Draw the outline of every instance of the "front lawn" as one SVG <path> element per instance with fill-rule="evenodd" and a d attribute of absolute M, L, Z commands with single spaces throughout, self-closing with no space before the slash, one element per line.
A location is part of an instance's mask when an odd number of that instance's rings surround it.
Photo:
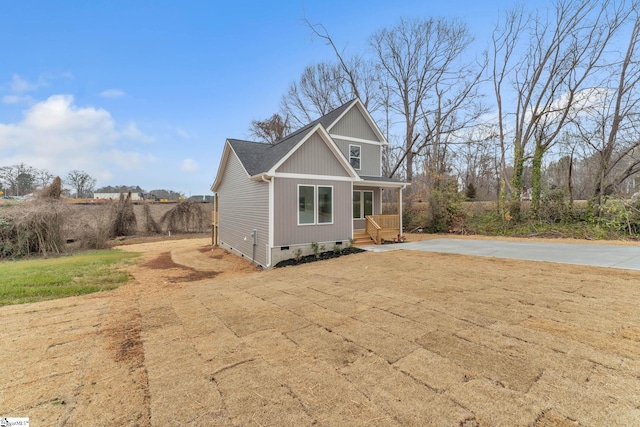
<path fill-rule="evenodd" d="M 47 259 L 38 259 L 15 261 L 0 262 L 0 306 L 40 301 L 79 295 L 116 288 L 119 284 L 127 282 L 130 278 L 130 274 L 117 267 L 125 265 L 139 254 L 114 250 L 102 250 L 81 253 L 76 255 Z"/>

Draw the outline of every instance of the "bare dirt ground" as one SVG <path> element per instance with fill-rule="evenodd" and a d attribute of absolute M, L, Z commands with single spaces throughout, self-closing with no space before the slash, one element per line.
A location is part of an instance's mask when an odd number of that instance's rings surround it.
<path fill-rule="evenodd" d="M 0 416 L 28 416 L 33 426 L 161 425 L 244 426 L 326 425 L 551 426 L 627 426 L 640 424 L 640 272 L 403 251 L 359 254 L 301 266 L 260 272 L 244 260 L 207 246 L 207 238 L 128 245 L 122 249 L 144 252 L 144 260 L 130 269 L 136 280 L 114 291 L 53 301 L 0 308 L 0 379 Z"/>

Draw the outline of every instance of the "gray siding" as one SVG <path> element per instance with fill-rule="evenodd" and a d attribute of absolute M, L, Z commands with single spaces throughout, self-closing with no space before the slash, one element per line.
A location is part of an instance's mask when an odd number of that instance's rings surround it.
<path fill-rule="evenodd" d="M 300 244 L 309 244 L 315 242 L 328 242 L 345 241 L 352 237 L 352 182 L 324 180 L 274 178 L 274 191 L 276 202 L 274 206 L 274 246 L 286 246 Z M 333 212 L 334 216 L 332 225 L 297 225 L 298 205 L 298 184 L 321 185 L 333 185 Z"/>
<path fill-rule="evenodd" d="M 269 183 L 250 181 L 235 154 L 231 153 L 228 160 L 218 191 L 219 201 L 219 239 L 222 246 L 229 248 L 244 255 L 247 259 L 252 259 L 254 250 L 251 235 L 253 229 L 258 230 L 258 239 L 255 248 L 255 261 L 265 267 L 267 263 L 268 227 L 268 209 Z"/>
<path fill-rule="evenodd" d="M 349 160 L 349 145 L 359 145 L 361 148 L 361 169 L 356 171 L 359 175 L 372 176 L 381 176 L 381 170 L 380 166 L 381 158 L 381 146 L 376 144 L 363 143 L 344 140 L 335 137 L 334 141 L 347 160 Z"/>
<path fill-rule="evenodd" d="M 382 214 L 381 195 L 381 189 L 378 187 L 354 186 L 353 191 L 361 191 L 365 190 L 369 191 L 373 191 L 373 203 L 374 215 L 378 215 Z M 366 228 L 365 219 L 353 219 L 353 226 L 354 230 L 361 230 Z"/>
<path fill-rule="evenodd" d="M 353 107 L 329 130 L 331 134 L 341 135 L 356 138 L 381 142 L 378 138 L 365 118 L 357 107 Z"/>
<path fill-rule="evenodd" d="M 338 176 L 349 176 L 347 172 L 339 162 L 336 157 L 318 133 L 315 133 L 300 147 L 278 168 L 277 172 L 287 173 L 308 174 Z"/>

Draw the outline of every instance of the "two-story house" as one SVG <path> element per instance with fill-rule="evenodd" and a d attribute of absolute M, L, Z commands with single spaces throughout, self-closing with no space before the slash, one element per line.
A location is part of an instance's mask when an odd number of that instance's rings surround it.
<path fill-rule="evenodd" d="M 382 133 L 360 100 L 354 99 L 273 144 L 230 139 L 226 141 L 217 175 L 212 186 L 214 194 L 213 231 L 213 243 L 241 255 L 266 268 L 273 266 L 279 261 L 313 253 L 312 243 L 331 251 L 336 245 L 344 247 L 357 236 L 365 234 L 378 244 L 384 239 L 398 239 L 402 233 L 402 190 L 409 184 L 382 176 L 382 151 L 387 142 Z M 393 191 L 397 202 L 397 213 L 393 215 L 382 215 L 382 191 Z"/>

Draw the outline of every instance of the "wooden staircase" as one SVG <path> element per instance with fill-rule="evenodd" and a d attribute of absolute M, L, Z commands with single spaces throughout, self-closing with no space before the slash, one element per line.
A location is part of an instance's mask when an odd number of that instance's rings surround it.
<path fill-rule="evenodd" d="M 375 243 L 371 238 L 366 232 L 366 230 L 354 230 L 353 238 L 354 240 L 354 246 L 363 246 L 375 244 Z"/>

